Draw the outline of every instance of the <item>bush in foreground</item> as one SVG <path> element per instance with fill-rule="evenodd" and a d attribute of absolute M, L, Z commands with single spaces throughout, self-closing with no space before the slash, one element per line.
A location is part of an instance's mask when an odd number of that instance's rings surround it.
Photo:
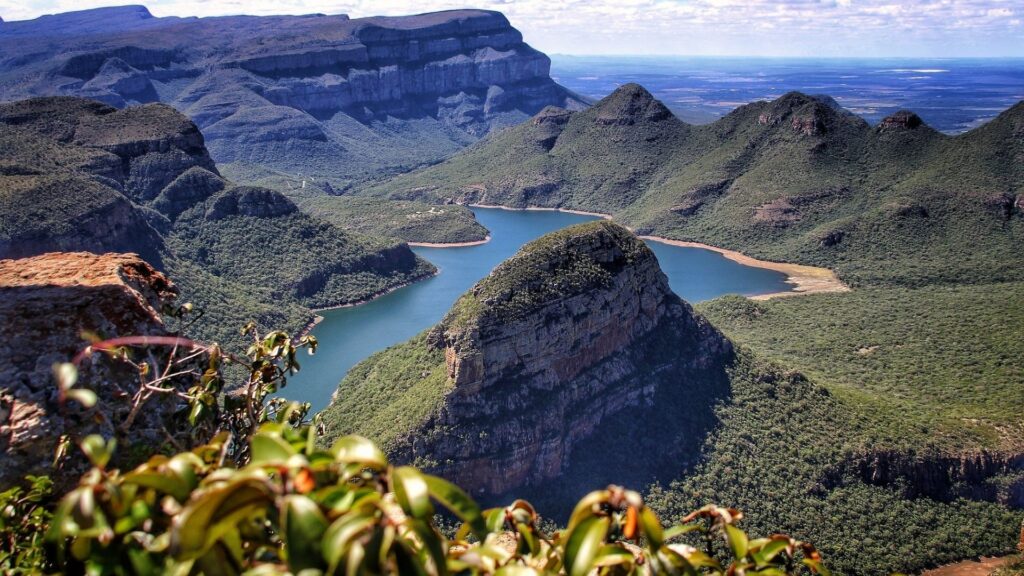
<path fill-rule="evenodd" d="M 92 467 L 54 507 L 49 481 L 33 477 L 28 488 L 14 487 L 0 494 L 0 570 L 9 573 L 62 572 L 96 574 L 469 574 L 518 576 L 536 574 L 774 574 L 828 574 L 815 547 L 783 535 L 751 540 L 737 525 L 741 512 L 709 505 L 686 516 L 680 524 L 666 529 L 638 493 L 614 486 L 588 494 L 577 505 L 564 530 L 546 531 L 532 505 L 519 499 L 507 507 L 483 510 L 456 485 L 408 466 L 393 466 L 375 444 L 359 436 L 343 436 L 328 450 L 317 444 L 319 423 L 306 420 L 307 406 L 272 397 L 298 367 L 295 355 L 301 347 L 316 348 L 315 338 L 292 339 L 279 331 L 260 336 L 250 324 L 243 332 L 253 338 L 245 356 L 231 356 L 218 348 L 172 337 L 166 343 L 131 337 L 92 344 L 82 355 L 102 352 L 132 364 L 151 379 L 139 389 L 155 394 L 177 394 L 182 402 L 182 414 L 204 439 L 196 448 L 157 454 L 128 472 L 111 466 L 117 443 L 95 435 L 75 440 Z M 162 372 L 133 357 L 132 347 L 172 346 L 171 358 Z M 191 388 L 173 389 L 167 376 L 178 364 L 176 353 L 187 366 L 202 358 Z M 62 364 L 56 371 L 59 389 L 83 396 L 83 406 L 94 401 L 87 390 L 74 388 L 75 366 Z M 246 368 L 239 386 L 226 386 L 224 363 Z M 447 518 L 457 518 L 461 526 L 449 537 L 441 530 Z M 143 410 L 146 394 L 130 400 Z"/>

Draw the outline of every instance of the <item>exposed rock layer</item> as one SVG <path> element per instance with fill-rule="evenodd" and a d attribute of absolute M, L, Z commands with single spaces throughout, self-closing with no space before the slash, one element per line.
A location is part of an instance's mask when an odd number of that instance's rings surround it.
<path fill-rule="evenodd" d="M 926 497 L 943 501 L 951 501 L 957 498 L 996 502 L 1015 508 L 1024 508 L 1024 453 L 1011 454 L 983 451 L 958 455 L 920 453 L 892 450 L 870 452 L 849 457 L 826 476 L 826 484 L 833 485 L 841 483 L 844 477 L 852 477 L 869 484 L 899 488 L 907 498 Z"/>
<path fill-rule="evenodd" d="M 7 485 L 30 473 L 54 475 L 63 480 L 81 471 L 73 462 L 60 473 L 50 469 L 58 437 L 67 433 L 78 439 L 95 432 L 110 437 L 118 435 L 117 429 L 124 421 L 130 406 L 123 394 L 132 395 L 139 378 L 129 365 L 97 353 L 81 364 L 78 386 L 94 390 L 100 398 L 95 408 L 86 410 L 71 401 L 62 408 L 51 365 L 69 360 L 87 344 L 82 335 L 88 332 L 105 338 L 130 335 L 168 335 L 159 310 L 178 294 L 176 287 L 164 276 L 134 254 L 100 254 L 80 253 L 51 253 L 19 260 L 0 260 L 0 323 L 11 337 L 0 342 L 0 449 L 4 464 L 0 468 L 0 483 Z M 162 444 L 174 430 L 170 420 L 177 402 L 171 394 L 152 400 L 137 418 L 131 430 L 131 445 Z"/>
<path fill-rule="evenodd" d="M 549 76 L 550 59 L 523 42 L 522 35 L 498 12 L 459 10 L 404 17 L 351 19 L 343 15 L 198 18 L 155 18 L 142 6 L 83 11 L 6 24 L 0 30 L 0 96 L 6 98 L 58 94 L 87 96 L 118 107 L 154 101 L 168 102 L 191 116 L 207 133 L 217 161 L 271 165 L 294 172 L 297 159 L 316 176 L 360 172 L 359 161 L 391 166 L 411 166 L 455 150 L 498 126 L 521 120 L 550 104 L 581 107 L 582 100 L 554 83 Z M 435 140 L 429 148 L 408 142 L 400 134 L 395 118 L 417 121 L 411 129 Z M 326 154 L 335 158 L 332 164 L 305 157 Z M 290 158 L 277 145 L 292 141 Z M 377 131 L 374 122 L 391 122 L 386 130 Z M 52 48 L 54 37 L 60 37 L 60 52 Z M 369 140 L 361 122 L 371 129 Z"/>

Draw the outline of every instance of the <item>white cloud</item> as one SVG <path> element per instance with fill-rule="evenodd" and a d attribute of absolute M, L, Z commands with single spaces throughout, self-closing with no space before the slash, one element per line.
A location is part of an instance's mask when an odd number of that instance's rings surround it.
<path fill-rule="evenodd" d="M 395 15 L 471 6 L 502 11 L 533 45 L 550 53 L 609 53 L 846 56 L 906 55 L 911 56 L 994 55 L 1024 55 L 1024 43 L 1019 18 L 1024 9 L 1024 0 L 644 0 L 222 0 L 152 0 L 147 4 L 155 15 L 184 15 L 346 13 L 352 16 Z M 110 4 L 111 0 L 0 0 L 0 16 L 10 20 Z"/>

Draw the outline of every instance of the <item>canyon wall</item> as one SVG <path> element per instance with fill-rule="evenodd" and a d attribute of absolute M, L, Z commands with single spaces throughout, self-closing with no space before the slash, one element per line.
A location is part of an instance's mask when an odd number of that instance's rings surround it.
<path fill-rule="evenodd" d="M 245 164 L 245 175 L 259 167 L 284 170 L 294 175 L 297 168 L 304 176 L 341 178 L 382 168 L 394 170 L 440 159 L 498 127 L 521 121 L 548 105 L 581 108 L 586 101 L 559 86 L 550 77 L 550 58 L 526 44 L 522 36 L 500 12 L 458 10 L 403 17 L 349 18 L 343 15 L 195 18 L 155 18 L 142 6 L 80 11 L 0 26 L 0 99 L 53 94 L 85 96 L 119 107 L 157 101 L 168 103 L 187 113 L 205 132 L 216 161 Z"/>

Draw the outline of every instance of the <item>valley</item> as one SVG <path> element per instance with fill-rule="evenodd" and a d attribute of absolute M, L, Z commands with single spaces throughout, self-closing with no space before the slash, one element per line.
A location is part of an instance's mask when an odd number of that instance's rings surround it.
<path fill-rule="evenodd" d="M 548 56 L 526 41 L 524 12 L 459 9 L 408 15 L 157 16 L 144 6 L 118 6 L 0 22 L 0 325 L 0 455 L 0 571 L 98 573 L 359 573 L 590 574 L 601 561 L 606 569 L 697 574 L 820 574 L 818 551 L 833 575 L 912 574 L 967 559 L 1011 554 L 1024 536 L 1024 98 L 1021 61 L 1010 58 L 792 59 Z M 668 526 L 706 521 L 714 537 Z M 1012 558 L 999 576 L 1020 576 Z"/>

